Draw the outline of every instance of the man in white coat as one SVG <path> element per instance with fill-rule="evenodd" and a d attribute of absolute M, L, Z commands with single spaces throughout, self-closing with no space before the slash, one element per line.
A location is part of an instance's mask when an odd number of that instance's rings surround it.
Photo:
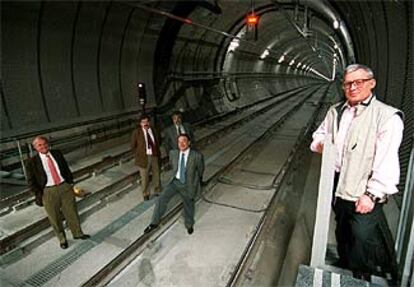
<path fill-rule="evenodd" d="M 339 259 L 336 265 L 340 267 L 352 270 L 356 278 L 369 280 L 371 275 L 377 271 L 378 266 L 383 267 L 389 264 L 385 246 L 379 227 L 381 222 L 385 220 L 382 208 L 387 201 L 387 197 L 398 192 L 397 187 L 400 173 L 398 152 L 402 139 L 403 129 L 402 112 L 378 100 L 373 92 L 376 82 L 372 70 L 364 65 L 354 64 L 346 68 L 342 85 L 346 101 L 335 104 L 329 109 L 323 122 L 314 133 L 310 150 L 322 154 L 325 137 L 330 134 L 336 148 L 334 194 L 333 206 L 336 222 L 336 236 Z"/>

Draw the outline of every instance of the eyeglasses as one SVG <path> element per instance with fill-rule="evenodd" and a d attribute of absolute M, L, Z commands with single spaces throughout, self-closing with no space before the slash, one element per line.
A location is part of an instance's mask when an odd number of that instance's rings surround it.
<path fill-rule="evenodd" d="M 357 88 L 361 88 L 366 81 L 372 80 L 372 78 L 367 78 L 369 79 L 359 79 L 349 82 L 344 82 L 343 84 L 343 88 L 346 89 L 350 89 L 354 83 Z"/>

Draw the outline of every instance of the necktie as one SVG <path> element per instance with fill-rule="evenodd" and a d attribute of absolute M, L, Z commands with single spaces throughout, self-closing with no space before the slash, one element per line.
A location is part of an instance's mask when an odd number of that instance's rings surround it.
<path fill-rule="evenodd" d="M 156 153 L 155 149 L 155 145 L 151 137 L 148 132 L 148 130 L 144 131 L 146 132 L 148 147 L 148 149 L 151 149 L 153 155 L 157 155 L 154 153 Z"/>
<path fill-rule="evenodd" d="M 180 171 L 179 175 L 180 177 L 179 179 L 181 183 L 185 184 L 186 179 L 185 178 L 186 168 L 185 164 L 184 153 L 181 153 L 180 160 Z"/>
<path fill-rule="evenodd" d="M 52 178 L 54 185 L 59 185 L 61 182 L 60 178 L 58 174 L 58 172 L 54 163 L 50 155 L 46 155 L 47 159 L 47 163 L 50 171 L 51 173 Z"/>

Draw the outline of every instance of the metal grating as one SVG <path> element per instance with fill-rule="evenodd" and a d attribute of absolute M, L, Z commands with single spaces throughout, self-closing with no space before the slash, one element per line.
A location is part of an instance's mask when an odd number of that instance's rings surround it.
<path fill-rule="evenodd" d="M 55 276 L 60 273 L 88 251 L 98 244 L 92 241 L 87 241 L 79 245 L 64 256 L 59 258 L 47 266 L 43 269 L 33 275 L 20 286 L 42 286 Z"/>
<path fill-rule="evenodd" d="M 153 205 L 154 201 L 150 200 L 139 204 L 134 208 L 127 212 L 116 220 L 97 233 L 90 239 L 78 245 L 72 250 L 59 258 L 28 278 L 25 282 L 19 285 L 21 287 L 33 286 L 34 287 L 44 286 L 47 282 L 63 271 L 69 266 L 90 250 L 102 242 L 108 237 L 142 214 L 144 212 Z"/>
<path fill-rule="evenodd" d="M 295 287 L 311 286 L 318 287 L 323 287 L 321 286 L 330 287 L 367 287 L 372 285 L 368 282 L 353 278 L 351 275 L 346 274 L 342 274 L 330 271 L 319 268 L 314 268 L 300 264 L 298 272 Z M 382 285 L 372 284 L 374 286 L 380 286 Z"/>

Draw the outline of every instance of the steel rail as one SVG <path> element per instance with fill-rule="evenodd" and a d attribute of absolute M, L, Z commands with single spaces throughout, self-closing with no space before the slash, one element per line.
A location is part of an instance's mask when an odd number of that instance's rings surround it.
<path fill-rule="evenodd" d="M 104 286 L 111 282 L 113 279 L 141 253 L 149 242 L 155 240 L 151 235 L 157 234 L 157 238 L 168 230 L 168 228 L 160 229 L 162 227 L 169 224 L 168 223 L 171 219 L 178 214 L 182 207 L 182 203 L 176 206 L 165 216 L 160 224 L 160 227 L 151 233 L 142 235 L 129 246 L 113 259 L 82 285 L 83 287 Z M 268 132 L 285 121 L 287 116 L 293 111 L 297 109 L 306 102 L 304 100 L 297 103 L 282 116 L 278 120 L 250 145 L 240 152 L 240 154 L 236 157 L 227 165 L 218 170 L 204 185 L 211 185 L 224 173 L 245 156 L 255 145 L 259 143 Z M 311 97 L 313 93 L 307 95 L 305 98 Z M 203 199 L 201 197 L 197 202 Z"/>
<path fill-rule="evenodd" d="M 310 126 L 314 123 L 324 100 L 328 94 L 329 86 L 324 93 L 324 96 L 322 97 L 318 108 L 306 126 L 302 128 L 301 135 L 297 140 L 287 159 L 279 172 L 274 179 L 273 184 L 275 188 L 275 192 L 268 206 L 275 206 L 278 202 L 279 191 L 285 178 L 289 173 L 301 148 L 305 146 L 304 143 L 311 131 Z M 225 287 L 232 287 L 236 286 L 244 273 L 248 262 L 257 246 L 260 239 L 263 235 L 263 231 L 269 216 L 269 209 L 267 209 L 262 216 L 252 237 L 246 246 L 239 261 L 236 265 L 235 269 Z"/>
<path fill-rule="evenodd" d="M 115 156 L 110 157 L 110 161 L 106 158 L 98 162 L 73 172 L 74 177 L 76 182 L 89 177 L 91 173 L 103 165 L 106 160 L 106 165 L 112 165 L 122 159 L 133 158 L 129 150 L 124 152 Z M 23 202 L 24 206 L 34 202 L 34 198 L 29 189 L 26 188 L 20 192 L 11 196 L 0 199 L 0 210 L 12 207 Z M 232 111 L 227 113 L 218 115 L 210 118 L 205 121 L 196 122 L 194 126 L 203 126 L 208 125 L 233 115 Z M 298 93 L 310 88 L 308 85 L 307 87 L 292 90 L 278 95 L 280 100 L 279 102 Z M 258 101 L 239 110 L 243 111 L 252 108 L 254 106 L 273 99 L 275 97 L 271 97 Z M 211 134 L 203 137 L 196 142 L 197 146 L 211 141 L 210 137 L 215 137 Z M 242 118 L 237 122 L 230 125 L 214 132 L 225 132 L 244 120 L 247 120 Z M 267 107 L 264 107 L 257 111 L 257 115 L 264 111 Z M 105 166 L 99 169 L 100 171 L 107 169 Z"/>
<path fill-rule="evenodd" d="M 281 96 L 272 103 L 261 108 L 256 111 L 249 113 L 241 118 L 227 125 L 200 139 L 197 143 L 201 147 L 206 144 L 210 144 L 221 135 L 225 134 L 228 131 L 249 121 L 256 116 L 279 104 L 287 99 L 294 98 L 298 93 L 306 91 L 302 89 L 293 93 L 289 93 L 284 96 Z M 8 252 L 14 249 L 20 242 L 25 240 L 48 228 L 49 224 L 47 218 L 44 218 L 0 240 L 0 255 Z M 115 186 L 118 187 L 122 187 L 123 183 L 127 184 L 131 181 L 131 175 L 128 175 L 101 190 L 97 191 L 81 200 L 78 203 L 80 207 L 86 207 L 93 204 L 94 200 L 100 200 L 105 196 L 109 196 L 111 191 L 113 191 Z M 78 171 L 73 174 L 84 175 L 93 172 L 97 166 L 102 165 L 102 161 Z M 127 160 L 133 156 L 129 152 L 125 152 L 114 158 L 109 162 L 112 164 L 122 159 Z M 31 197 L 31 193 L 28 192 L 20 197 L 22 200 Z M 25 203 L 27 205 L 34 201 L 31 199 Z M 137 172 L 132 176 L 138 176 Z M 0 202 L 1 205 L 4 202 Z"/>
<path fill-rule="evenodd" d="M 296 97 L 304 92 L 311 93 L 306 89 L 302 89 L 293 93 L 289 93 L 285 96 L 282 96 L 272 103 L 261 108 L 256 111 L 249 113 L 241 118 L 206 136 L 197 141 L 198 147 L 201 147 L 206 144 L 210 144 L 222 135 L 234 128 L 248 122 L 253 118 L 261 114 L 285 101 Z M 0 255 L 8 252 L 16 248 L 19 243 L 33 236 L 49 227 L 48 218 L 44 218 L 34 223 L 5 238 L 0 241 Z M 121 187 L 131 182 L 131 177 L 138 176 L 138 172 L 136 172 L 132 175 L 128 175 L 114 182 L 111 185 L 88 196 L 79 201 L 79 206 L 83 208 L 93 204 L 97 200 L 102 200 L 105 196 L 109 196 L 116 187 Z M 111 163 L 117 162 L 122 159 L 127 160 L 133 156 L 129 152 L 125 152 L 112 160 Z M 92 166 L 84 168 L 85 174 L 94 171 L 98 165 L 102 165 L 102 161 Z M 78 174 L 83 174 L 80 170 Z M 28 192 L 28 198 L 30 195 Z"/>

